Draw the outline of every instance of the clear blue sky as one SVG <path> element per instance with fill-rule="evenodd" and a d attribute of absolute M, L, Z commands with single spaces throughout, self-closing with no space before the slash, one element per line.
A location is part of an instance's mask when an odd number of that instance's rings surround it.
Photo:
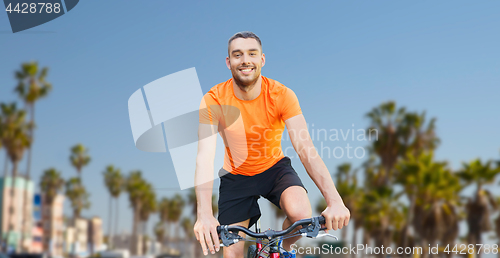
<path fill-rule="evenodd" d="M 7 102 L 16 98 L 12 91 L 16 83 L 12 73 L 25 61 L 38 60 L 41 66 L 51 67 L 48 79 L 55 87 L 49 97 L 36 104 L 37 129 L 33 160 L 33 176 L 37 180 L 45 168 L 54 167 L 62 171 L 65 178 L 77 175 L 68 160 L 70 146 L 80 142 L 89 148 L 92 161 L 83 171 L 83 180 L 91 194 L 92 209 L 83 212 L 84 216 L 97 215 L 107 219 L 108 196 L 101 174 L 107 164 L 114 164 L 127 173 L 134 169 L 142 170 L 145 177 L 157 187 L 159 195 L 171 196 L 178 188 L 169 154 L 162 153 L 144 153 L 134 147 L 127 110 L 127 100 L 134 91 L 157 78 L 192 67 L 196 68 L 204 92 L 231 76 L 225 65 L 228 38 L 238 31 L 249 30 L 260 36 L 267 59 L 262 75 L 278 80 L 296 92 L 306 119 L 315 128 L 335 129 L 366 128 L 369 121 L 363 116 L 374 107 L 390 99 L 412 111 L 427 111 L 428 117 L 437 117 L 437 131 L 442 143 L 435 154 L 439 160 L 448 160 L 453 168 L 459 168 L 461 163 L 478 157 L 484 160 L 500 158 L 499 116 L 500 76 L 500 33 L 499 1 L 354 1 L 293 2 L 255 1 L 251 2 L 203 1 L 82 1 L 69 13 L 55 20 L 24 32 L 12 34 L 6 13 L 0 11 L 0 101 Z M 126 195 L 121 195 L 120 229 L 131 231 L 131 213 Z M 313 204 L 321 196 L 296 158 L 293 163 L 309 190 Z M 324 160 L 332 172 L 339 163 L 350 160 L 329 158 Z M 352 164 L 359 165 L 361 160 L 351 160 Z M 363 141 L 353 146 L 366 146 Z M 345 147 L 345 141 L 335 143 Z M 3 168 L 3 152 L 0 161 Z"/>

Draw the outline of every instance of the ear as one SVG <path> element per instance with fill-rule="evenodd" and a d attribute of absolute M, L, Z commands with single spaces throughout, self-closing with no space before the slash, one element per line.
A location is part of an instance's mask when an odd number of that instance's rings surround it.
<path fill-rule="evenodd" d="M 230 62 L 229 57 L 226 57 L 226 64 L 229 70 L 231 69 L 230 64 Z"/>
<path fill-rule="evenodd" d="M 261 57 L 262 63 L 262 68 L 265 64 L 265 55 L 263 52 Z"/>

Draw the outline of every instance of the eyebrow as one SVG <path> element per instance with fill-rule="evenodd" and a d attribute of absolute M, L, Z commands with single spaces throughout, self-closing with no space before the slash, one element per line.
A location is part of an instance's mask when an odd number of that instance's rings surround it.
<path fill-rule="evenodd" d="M 243 51 L 239 49 L 236 49 L 232 51 L 231 54 L 234 54 L 236 52 L 243 52 Z M 252 52 L 255 51 L 259 51 L 259 49 L 249 49 L 248 51 Z"/>

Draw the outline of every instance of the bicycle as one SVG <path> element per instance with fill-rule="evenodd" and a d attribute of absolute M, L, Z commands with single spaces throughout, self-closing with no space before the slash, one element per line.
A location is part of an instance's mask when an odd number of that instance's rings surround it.
<path fill-rule="evenodd" d="M 247 258 L 280 258 L 284 257 L 282 251 L 286 251 L 285 249 L 279 246 L 278 242 L 284 239 L 299 236 L 311 238 L 330 237 L 338 240 L 338 238 L 325 232 L 320 234 L 320 231 L 326 230 L 326 228 L 322 227 L 325 223 L 325 218 L 322 216 L 299 220 L 286 229 L 281 231 L 276 231 L 271 229 L 261 232 L 260 227 L 260 220 L 255 225 L 255 232 L 244 227 L 223 225 L 217 227 L 217 232 L 219 235 L 219 239 L 222 240 L 221 247 L 227 247 L 237 243 L 240 241 L 248 241 L 255 242 L 255 245 L 251 245 L 247 251 Z M 255 240 L 242 237 L 238 235 L 238 232 L 242 232 L 251 237 L 255 238 Z M 302 228 L 293 233 L 291 232 L 299 226 L 302 226 Z"/>

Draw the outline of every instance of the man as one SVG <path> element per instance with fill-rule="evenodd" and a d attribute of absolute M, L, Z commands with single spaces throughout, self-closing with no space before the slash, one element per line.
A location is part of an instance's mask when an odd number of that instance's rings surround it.
<path fill-rule="evenodd" d="M 197 221 L 193 229 L 205 255 L 219 251 L 219 243 L 216 226 L 221 225 L 238 225 L 250 228 L 261 216 L 257 201 L 261 195 L 283 210 L 287 217 L 282 226 L 287 229 L 294 221 L 312 217 L 312 210 L 306 191 L 297 174 L 291 166 L 290 158 L 284 157 L 281 147 L 281 138 L 285 124 L 294 148 L 309 175 L 318 187 L 327 202 L 327 208 L 321 213 L 326 219 L 326 228 L 336 230 L 348 225 L 350 215 L 335 187 L 327 168 L 314 147 L 296 96 L 292 90 L 273 80 L 261 75 L 261 69 L 265 64 L 265 57 L 259 37 L 251 32 L 239 32 L 229 39 L 226 63 L 232 74 L 232 79 L 215 86 L 205 95 L 200 108 L 199 141 L 196 168 Z M 212 175 L 217 132 L 221 133 L 225 146 L 224 165 L 220 172 L 221 182 L 219 193 L 219 216 L 218 220 L 213 216 L 211 202 L 213 182 L 209 180 Z M 244 241 L 223 249 L 225 258 L 244 257 Z M 283 240 L 283 248 L 290 252 L 291 246 L 299 237 Z M 294 253 L 285 253 L 286 257 L 295 257 Z M 298 70 L 298 66 L 292 65 L 291 71 Z"/>

